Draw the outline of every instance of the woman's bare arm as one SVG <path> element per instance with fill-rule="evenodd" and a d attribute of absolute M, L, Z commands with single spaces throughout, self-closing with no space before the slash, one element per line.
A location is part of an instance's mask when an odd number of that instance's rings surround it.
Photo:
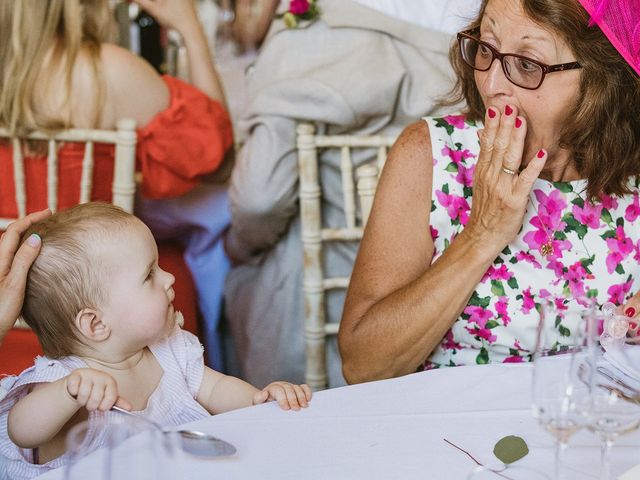
<path fill-rule="evenodd" d="M 211 98 L 218 101 L 227 109 L 223 87 L 213 63 L 212 54 L 209 50 L 205 34 L 198 19 L 194 0 L 135 0 L 140 6 L 146 10 L 165 27 L 175 29 L 183 38 L 187 53 L 191 83 Z"/>
<path fill-rule="evenodd" d="M 509 176 L 500 169 L 505 161 L 517 166 L 521 163 L 526 128 L 514 130 L 514 114 L 501 122 L 498 114 L 492 120 L 486 121 L 487 126 L 482 136 L 482 152 L 475 170 L 473 207 L 467 225 L 440 257 L 431 265 L 434 246 L 430 236 L 429 221 L 432 193 L 433 160 L 427 123 L 419 122 L 408 127 L 392 148 L 377 190 L 373 208 L 353 271 L 339 334 L 339 343 L 345 378 L 351 383 L 393 377 L 413 372 L 435 348 L 464 308 L 475 287 L 497 255 L 515 236 L 521 226 L 529 192 L 547 157 L 532 159 L 520 175 Z"/>
<path fill-rule="evenodd" d="M 433 247 L 429 226 L 433 169 L 430 138 L 426 123 L 420 122 L 407 128 L 392 149 L 378 187 L 372 211 L 353 272 L 344 310 L 339 337 L 345 379 L 352 383 L 397 376 L 414 372 L 441 340 L 453 322 L 459 315 L 476 285 L 497 253 L 493 250 L 484 252 L 476 247 L 473 238 L 463 233 L 432 266 Z"/>

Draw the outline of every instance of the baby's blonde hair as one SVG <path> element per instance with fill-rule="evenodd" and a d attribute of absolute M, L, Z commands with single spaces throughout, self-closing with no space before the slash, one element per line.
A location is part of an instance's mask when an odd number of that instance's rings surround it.
<path fill-rule="evenodd" d="M 54 131 L 71 127 L 70 118 L 70 103 L 74 65 L 80 53 L 86 54 L 93 71 L 93 84 L 97 86 L 95 98 L 83 99 L 96 112 L 100 112 L 105 88 L 100 67 L 100 44 L 108 39 L 111 20 L 108 0 L 0 0 L 0 124 L 14 134 L 22 135 L 34 130 Z M 36 88 L 48 95 L 62 96 L 65 100 L 63 109 L 55 115 L 43 112 L 36 97 Z M 63 91 L 57 91 L 51 87 L 60 83 L 65 86 Z"/>
<path fill-rule="evenodd" d="M 75 319 L 78 313 L 86 308 L 100 309 L 107 299 L 108 291 L 106 287 L 110 271 L 91 247 L 93 243 L 104 240 L 135 222 L 140 222 L 134 216 L 109 203 L 91 202 L 61 212 L 33 225 L 23 236 L 23 242 L 32 234 L 38 234 L 42 240 L 42 248 L 28 275 L 22 315 L 26 322 L 36 333 L 46 355 L 52 359 L 76 354 L 79 345 L 83 345 L 75 325 Z"/>

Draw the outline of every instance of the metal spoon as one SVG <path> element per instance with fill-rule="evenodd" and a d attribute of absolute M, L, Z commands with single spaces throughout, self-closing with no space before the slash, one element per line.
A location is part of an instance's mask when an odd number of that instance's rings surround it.
<path fill-rule="evenodd" d="M 208 457 L 227 456 L 236 454 L 237 450 L 232 444 L 213 436 L 200 431 L 190 430 L 180 430 L 174 432 L 180 434 L 180 443 L 183 450 L 188 453 L 197 456 Z M 118 407 L 115 405 L 110 409 L 119 413 L 140 419 L 152 425 L 163 433 L 175 433 L 172 431 L 166 430 L 156 422 L 145 417 Z"/>

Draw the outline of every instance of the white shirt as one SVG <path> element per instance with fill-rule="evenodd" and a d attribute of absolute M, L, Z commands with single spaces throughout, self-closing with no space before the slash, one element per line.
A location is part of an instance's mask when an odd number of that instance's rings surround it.
<path fill-rule="evenodd" d="M 477 15 L 480 5 L 480 0 L 352 0 L 358 3 L 404 21 L 445 33 L 454 34 L 465 28 Z"/>

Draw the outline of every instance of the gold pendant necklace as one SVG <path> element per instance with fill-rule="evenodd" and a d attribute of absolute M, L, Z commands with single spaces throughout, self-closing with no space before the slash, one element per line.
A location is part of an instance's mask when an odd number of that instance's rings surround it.
<path fill-rule="evenodd" d="M 534 199 L 530 196 L 531 204 L 535 210 L 541 226 L 544 228 L 545 235 L 547 236 L 547 241 L 542 244 L 538 247 L 538 250 L 543 257 L 549 256 L 555 253 L 555 250 L 553 244 L 553 240 L 555 236 L 556 230 L 555 228 L 551 234 L 548 233 L 548 229 L 546 225 L 542 222 L 537 205 L 534 203 Z"/>
<path fill-rule="evenodd" d="M 539 250 L 542 256 L 546 257 L 554 253 L 554 248 L 551 240 L 549 238 L 546 242 L 539 247 Z"/>

